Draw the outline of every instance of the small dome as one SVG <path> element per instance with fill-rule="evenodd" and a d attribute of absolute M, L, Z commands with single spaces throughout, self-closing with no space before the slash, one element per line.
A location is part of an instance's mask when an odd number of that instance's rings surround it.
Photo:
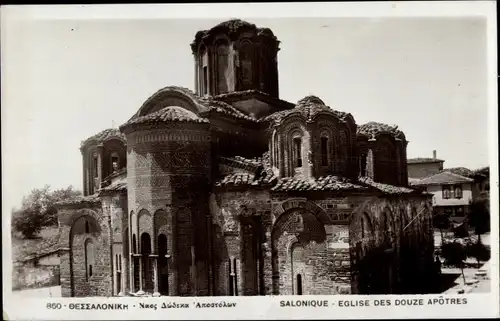
<path fill-rule="evenodd" d="M 373 140 L 377 135 L 382 134 L 387 134 L 393 136 L 394 138 L 405 139 L 404 133 L 400 130 L 399 130 L 397 126 L 391 126 L 386 124 L 375 122 L 368 122 L 368 123 L 358 126 L 357 130 L 357 134 L 365 136 Z"/>
<path fill-rule="evenodd" d="M 301 99 L 297 102 L 297 107 L 301 107 L 301 106 L 314 104 L 318 105 L 322 105 L 325 106 L 325 103 L 318 97 L 313 95 L 309 95 Z"/>
<path fill-rule="evenodd" d="M 208 123 L 207 119 L 199 117 L 194 113 L 182 107 L 176 106 L 168 106 L 158 111 L 142 116 L 134 118 L 129 121 L 119 128 L 123 130 L 126 126 L 127 127 L 131 125 L 152 123 L 175 122 L 180 122 L 203 123 Z"/>
<path fill-rule="evenodd" d="M 81 143 L 82 147 L 92 142 L 99 144 L 109 139 L 116 138 L 124 141 L 125 139 L 124 135 L 116 128 L 110 128 L 102 131 L 90 137 Z"/>

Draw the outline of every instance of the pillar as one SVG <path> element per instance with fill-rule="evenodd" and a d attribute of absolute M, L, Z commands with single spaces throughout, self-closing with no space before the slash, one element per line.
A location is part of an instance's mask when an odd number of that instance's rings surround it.
<path fill-rule="evenodd" d="M 97 190 L 100 189 L 103 178 L 103 165 L 104 149 L 103 145 L 99 145 L 97 148 L 98 152 L 98 179 Z"/>
<path fill-rule="evenodd" d="M 84 149 L 81 149 L 82 159 L 83 175 L 82 180 L 83 178 L 83 192 L 84 196 L 88 195 L 88 186 L 87 167 L 86 152 L 85 154 Z"/>
<path fill-rule="evenodd" d="M 158 260 L 158 255 L 150 255 L 150 259 L 151 257 L 153 260 L 153 275 L 154 291 L 153 296 L 160 296 L 159 289 L 159 279 Z"/>
<path fill-rule="evenodd" d="M 144 258 L 142 254 L 138 254 L 139 260 L 139 291 L 136 293 L 140 295 L 144 294 L 143 287 L 143 260 Z"/>
<path fill-rule="evenodd" d="M 208 244 L 208 261 L 206 265 L 207 266 L 208 286 L 208 295 L 213 297 L 214 293 L 215 285 L 213 273 L 213 252 L 212 254 L 213 249 L 212 224 L 212 215 L 208 214 L 207 216 L 206 214 L 206 220 Z"/>

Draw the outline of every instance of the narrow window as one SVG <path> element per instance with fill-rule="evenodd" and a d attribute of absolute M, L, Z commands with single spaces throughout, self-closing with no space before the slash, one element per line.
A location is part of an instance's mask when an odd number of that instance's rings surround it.
<path fill-rule="evenodd" d="M 297 138 L 299 137 L 293 139 L 294 153 L 295 167 L 302 167 L 301 142 L 301 138 Z"/>
<path fill-rule="evenodd" d="M 85 221 L 85 232 L 86 234 L 90 233 L 90 229 L 89 222 L 87 221 Z"/>
<path fill-rule="evenodd" d="M 361 235 L 363 239 L 365 237 L 365 233 L 364 228 L 365 227 L 364 218 L 361 218 Z"/>
<path fill-rule="evenodd" d="M 209 67 L 205 66 L 203 68 L 203 93 L 204 95 L 208 94 L 208 68 Z"/>
<path fill-rule="evenodd" d="M 87 281 L 92 276 L 93 272 L 92 268 L 93 268 L 95 258 L 94 257 L 94 247 L 92 239 L 87 239 L 85 242 L 85 250 L 84 248 L 85 254 L 86 277 Z"/>
<path fill-rule="evenodd" d="M 327 166 L 328 164 L 328 138 L 326 137 L 321 137 L 321 158 L 322 166 Z"/>
<path fill-rule="evenodd" d="M 98 178 L 98 159 L 96 155 L 94 155 L 93 158 L 93 165 L 94 177 Z"/>
<path fill-rule="evenodd" d="M 366 154 L 361 154 L 360 161 L 360 176 L 362 177 L 366 176 Z"/>
<path fill-rule="evenodd" d="M 460 199 L 462 198 L 462 189 L 460 185 L 456 185 L 454 189 L 455 189 L 455 198 Z"/>
<path fill-rule="evenodd" d="M 296 278 L 297 284 L 297 295 L 302 295 L 303 291 L 302 282 L 302 278 L 301 274 L 298 274 Z"/>
<path fill-rule="evenodd" d="M 119 168 L 120 164 L 119 163 L 119 156 L 115 153 L 114 152 L 111 156 L 111 164 L 112 172 L 116 172 Z"/>
<path fill-rule="evenodd" d="M 234 280 L 234 295 L 237 296 L 238 296 L 238 284 L 237 279 L 238 275 L 237 274 L 237 269 L 236 260 L 234 257 L 233 262 Z"/>

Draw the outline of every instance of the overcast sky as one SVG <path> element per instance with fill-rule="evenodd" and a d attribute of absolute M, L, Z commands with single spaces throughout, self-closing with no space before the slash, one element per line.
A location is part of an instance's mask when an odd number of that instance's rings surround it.
<path fill-rule="evenodd" d="M 486 20 L 479 18 L 403 18 L 399 19 L 339 18 L 304 19 L 245 19 L 260 26 L 271 28 L 282 43 L 278 58 L 280 81 L 280 98 L 294 102 L 307 95 L 317 95 L 333 108 L 352 113 L 358 125 L 370 121 L 397 124 L 410 142 L 407 151 L 408 157 L 430 157 L 435 149 L 438 157 L 445 160 L 445 167 L 464 166 L 473 169 L 488 165 L 488 147 L 486 49 Z M 103 129 L 120 125 L 130 118 L 148 97 L 162 87 L 176 85 L 194 89 L 194 70 L 190 44 L 198 30 L 209 28 L 225 19 L 199 20 L 178 19 L 174 20 L 65 20 L 12 22 L 3 30 L 2 49 L 6 88 L 2 87 L 2 130 L 4 185 L 20 199 L 33 188 L 49 184 L 55 188 L 71 185 L 82 189 L 82 159 L 79 149 L 81 141 Z"/>

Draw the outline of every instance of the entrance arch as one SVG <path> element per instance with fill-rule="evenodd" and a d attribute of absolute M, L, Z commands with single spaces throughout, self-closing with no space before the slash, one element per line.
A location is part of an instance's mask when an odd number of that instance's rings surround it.
<path fill-rule="evenodd" d="M 320 257 L 326 252 L 327 248 L 325 223 L 329 223 L 328 216 L 316 206 L 307 206 L 288 208 L 286 211 L 279 213 L 278 218 L 274 223 L 271 235 L 272 249 L 273 294 L 277 295 L 308 294 L 312 294 L 315 280 L 310 277 L 315 274 L 319 264 L 326 264 L 326 262 L 315 262 L 310 259 L 313 257 Z M 297 204 L 301 205 L 310 203 L 306 201 L 300 201 L 287 204 Z M 285 208 L 289 207 L 285 204 Z"/>

